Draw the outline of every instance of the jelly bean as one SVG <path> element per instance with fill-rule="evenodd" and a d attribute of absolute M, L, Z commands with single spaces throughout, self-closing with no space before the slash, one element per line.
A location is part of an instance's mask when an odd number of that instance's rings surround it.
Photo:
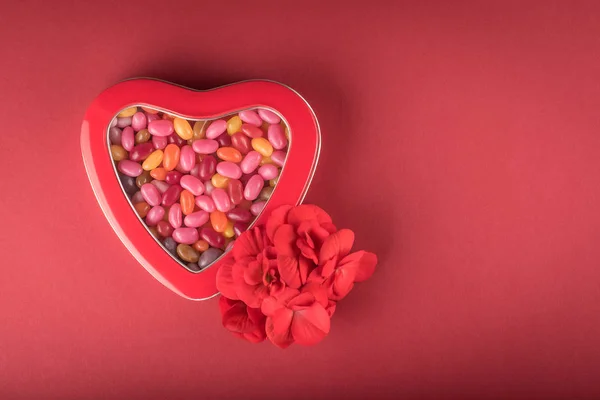
<path fill-rule="evenodd" d="M 122 133 L 121 129 L 120 129 L 116 127 L 111 127 L 109 130 L 109 140 L 111 144 L 117 145 L 121 145 L 121 137 Z"/>
<path fill-rule="evenodd" d="M 210 265 L 218 259 L 223 253 L 223 251 L 219 249 L 215 248 L 210 248 L 202 253 L 199 258 L 198 263 L 199 268 L 203 269 Z"/>
<path fill-rule="evenodd" d="M 252 150 L 250 139 L 250 138 L 242 133 L 237 133 L 231 136 L 232 146 L 236 149 L 242 154 L 246 154 Z"/>
<path fill-rule="evenodd" d="M 195 177 L 198 178 L 199 178 L 199 172 L 200 166 L 199 162 L 202 162 L 200 161 L 198 162 L 197 162 L 195 166 L 194 166 L 190 172 L 190 175 Z"/>
<path fill-rule="evenodd" d="M 232 207 L 231 201 L 228 195 L 223 188 L 216 188 L 212 191 L 211 196 L 215 204 L 217 210 L 224 212 L 229 211 Z"/>
<path fill-rule="evenodd" d="M 262 120 L 267 122 L 271 124 L 278 124 L 281 120 L 281 119 L 278 115 L 271 111 L 266 109 L 258 109 L 258 114 Z"/>
<path fill-rule="evenodd" d="M 170 144 L 175 144 L 179 147 L 184 146 L 182 145 L 186 144 L 186 141 L 180 137 L 176 134 L 172 134 L 167 137 L 169 145 Z"/>
<path fill-rule="evenodd" d="M 179 244 L 176 249 L 176 251 L 179 257 L 183 260 L 187 262 L 193 263 L 197 263 L 199 259 L 200 254 L 193 248 L 187 244 Z"/>
<path fill-rule="evenodd" d="M 279 150 L 275 151 L 271 154 L 271 159 L 275 165 L 282 167 L 283 167 L 285 161 L 286 155 L 286 153 L 282 151 Z"/>
<path fill-rule="evenodd" d="M 124 174 L 120 173 L 119 176 L 122 186 L 126 194 L 131 195 L 136 192 L 138 188 L 136 185 L 135 178 L 128 176 Z M 121 161 L 122 162 L 126 160 Z"/>
<path fill-rule="evenodd" d="M 190 124 L 187 120 L 180 118 L 176 117 L 173 121 L 174 129 L 177 134 L 180 137 L 185 140 L 190 140 L 193 136 L 193 130 Z"/>
<path fill-rule="evenodd" d="M 192 213 L 194 209 L 195 203 L 195 199 L 192 193 L 186 190 L 181 191 L 180 199 L 180 203 L 183 215 L 188 215 Z"/>
<path fill-rule="evenodd" d="M 137 111 L 137 107 L 133 106 L 134 107 L 130 107 L 123 110 L 118 114 L 117 113 L 117 117 L 130 117 L 134 115 Z"/>
<path fill-rule="evenodd" d="M 161 136 L 168 136 L 172 134 L 174 130 L 173 122 L 167 119 L 158 119 L 160 120 L 155 120 L 148 123 L 148 130 L 152 135 Z"/>
<path fill-rule="evenodd" d="M 193 272 L 197 272 L 201 271 L 201 269 L 198 265 L 197 263 L 189 262 L 191 263 L 187 263 L 186 266 L 188 269 L 189 270 Z"/>
<path fill-rule="evenodd" d="M 131 125 L 134 130 L 136 132 L 146 128 L 147 124 L 147 121 L 146 114 L 140 111 L 135 113 L 132 117 L 132 121 Z"/>
<path fill-rule="evenodd" d="M 163 113 L 162 118 L 164 120 L 168 120 L 173 121 L 175 117 L 174 115 L 170 115 L 170 114 Z"/>
<path fill-rule="evenodd" d="M 223 120 L 216 120 L 211 123 L 210 124 L 206 130 L 206 138 L 211 139 L 215 139 L 225 132 L 227 128 L 227 122 Z"/>
<path fill-rule="evenodd" d="M 162 221 L 169 222 L 169 214 L 170 208 L 173 206 L 163 206 L 163 207 L 165 210 L 165 214 Z"/>
<path fill-rule="evenodd" d="M 235 205 L 239 204 L 243 199 L 243 185 L 241 181 L 236 179 L 230 179 L 228 183 L 227 190 L 230 200 Z"/>
<path fill-rule="evenodd" d="M 118 171 L 128 176 L 132 177 L 136 177 L 140 175 L 143 171 L 142 167 L 139 163 L 125 159 L 124 159 L 118 162 L 117 167 Z"/>
<path fill-rule="evenodd" d="M 252 138 L 258 138 L 262 137 L 264 133 L 263 132 L 260 128 L 250 124 L 245 124 L 243 125 L 242 126 L 242 131 L 247 137 Z"/>
<path fill-rule="evenodd" d="M 119 145 L 114 144 L 110 146 L 111 155 L 114 161 L 120 161 L 126 158 L 127 158 L 128 153 L 127 152 L 124 148 Z"/>
<path fill-rule="evenodd" d="M 174 228 L 167 222 L 163 220 L 161 220 L 156 225 L 159 236 L 165 237 L 169 237 L 172 235 Z"/>
<path fill-rule="evenodd" d="M 208 156 L 203 159 L 201 163 L 200 162 L 199 177 L 203 180 L 209 180 L 214 174 L 216 170 L 217 160 L 212 156 Z"/>
<path fill-rule="evenodd" d="M 168 237 L 164 239 L 163 244 L 164 246 L 169 252 L 174 253 L 176 250 L 177 244 L 172 237 Z"/>
<path fill-rule="evenodd" d="M 205 189 L 205 194 L 210 195 L 214 189 L 214 187 L 211 182 L 210 180 L 205 182 L 204 181 Z"/>
<path fill-rule="evenodd" d="M 129 157 L 130 160 L 135 161 L 140 161 L 145 160 L 154 150 L 154 146 L 150 143 L 143 143 L 134 147 L 131 151 Z"/>
<path fill-rule="evenodd" d="M 152 170 L 150 172 L 151 177 L 160 181 L 164 181 L 166 178 L 167 172 L 164 168 L 160 167 Z"/>
<path fill-rule="evenodd" d="M 184 227 L 176 228 L 173 232 L 172 237 L 177 243 L 190 244 L 190 245 L 196 242 L 199 238 L 198 230 L 196 228 Z"/>
<path fill-rule="evenodd" d="M 166 173 L 165 180 L 169 185 L 175 184 L 180 182 L 182 175 L 183 174 L 177 171 L 170 171 Z"/>
<path fill-rule="evenodd" d="M 261 213 L 264 208 L 265 204 L 266 206 L 266 201 L 256 201 L 258 202 L 254 202 L 250 208 L 250 212 L 254 215 L 257 216 Z"/>
<path fill-rule="evenodd" d="M 234 133 L 239 132 L 240 129 L 242 125 L 242 121 L 238 115 L 231 117 L 227 122 L 226 130 L 229 135 L 233 135 Z"/>
<path fill-rule="evenodd" d="M 170 186 L 169 184 L 163 181 L 154 180 L 149 183 L 153 185 L 159 190 L 159 192 L 163 195 Z"/>
<path fill-rule="evenodd" d="M 224 147 L 226 147 L 231 146 L 232 142 L 231 141 L 231 137 L 227 134 L 223 134 L 216 138 L 216 139 L 219 144 L 219 146 Z"/>
<path fill-rule="evenodd" d="M 167 146 L 168 142 L 168 141 L 167 137 L 156 136 L 152 136 L 152 143 L 155 149 L 163 149 Z"/>
<path fill-rule="evenodd" d="M 222 147 L 217 150 L 217 155 L 221 160 L 226 161 L 237 163 L 241 162 L 242 158 L 240 151 L 232 147 Z"/>
<path fill-rule="evenodd" d="M 153 237 L 158 238 L 158 232 L 156 227 L 154 226 L 150 227 L 148 227 L 148 230 Z"/>
<path fill-rule="evenodd" d="M 196 160 L 196 155 L 194 151 L 190 145 L 184 145 L 180 150 L 180 158 L 179 162 L 184 172 L 188 172 L 194 167 Z"/>
<path fill-rule="evenodd" d="M 278 178 L 280 177 L 276 177 L 276 178 L 269 180 L 269 186 L 274 187 L 277 185 L 278 181 Z"/>
<path fill-rule="evenodd" d="M 158 206 L 161 202 L 162 196 L 157 187 L 149 183 L 145 183 L 140 189 L 140 190 L 145 201 L 152 206 Z"/>
<path fill-rule="evenodd" d="M 114 117 L 111 121 L 111 122 L 109 126 L 109 128 L 111 128 L 116 127 L 117 123 L 117 119 L 115 118 Z"/>
<path fill-rule="evenodd" d="M 215 231 L 220 233 L 224 232 L 228 222 L 227 216 L 221 211 L 218 210 L 213 212 L 210 215 L 210 219 L 211 225 Z"/>
<path fill-rule="evenodd" d="M 196 196 L 195 203 L 200 209 L 210 213 L 215 211 L 216 207 L 213 200 L 210 196 L 206 195 L 202 195 L 197 197 Z"/>
<path fill-rule="evenodd" d="M 216 140 L 206 139 L 199 139 L 201 140 L 196 140 L 192 143 L 192 147 L 195 152 L 201 154 L 211 154 L 216 152 L 219 148 L 219 144 Z"/>
<path fill-rule="evenodd" d="M 244 192 L 244 198 L 248 200 L 253 200 L 257 198 L 262 190 L 264 185 L 264 181 L 260 175 L 253 175 L 248 181 L 245 187 Z"/>
<path fill-rule="evenodd" d="M 239 236 L 248 229 L 248 224 L 247 224 L 243 222 L 235 222 L 233 226 L 233 229 L 236 236 Z"/>
<path fill-rule="evenodd" d="M 250 151 L 244 158 L 240 164 L 241 171 L 246 174 L 253 173 L 259 165 L 262 160 L 262 156 L 259 152 L 255 151 Z"/>
<path fill-rule="evenodd" d="M 162 198 L 161 202 L 163 206 L 172 206 L 179 198 L 183 189 L 180 185 L 175 184 L 170 187 L 166 190 L 162 196 Z"/>
<path fill-rule="evenodd" d="M 150 226 L 155 226 L 159 223 L 158 222 L 162 220 L 165 214 L 165 211 L 163 207 L 157 205 L 153 207 L 149 210 L 145 220 L 147 225 Z"/>
<path fill-rule="evenodd" d="M 131 198 L 131 202 L 132 204 L 136 204 L 144 201 L 141 193 L 138 189 Z"/>
<path fill-rule="evenodd" d="M 225 238 L 220 234 L 215 231 L 211 228 L 206 227 L 199 230 L 199 234 L 202 239 L 206 241 L 213 247 L 218 248 L 222 248 L 225 244 Z M 205 253 L 211 250 L 209 248 Z M 193 229 L 192 227 L 188 229 Z"/>
<path fill-rule="evenodd" d="M 196 140 L 199 139 L 203 139 L 205 136 L 205 128 L 204 130 L 205 125 L 205 121 L 197 121 L 194 123 L 193 130 L 193 135 L 192 139 Z"/>
<path fill-rule="evenodd" d="M 260 200 L 268 200 L 271 196 L 273 192 L 274 188 L 269 186 L 265 187 L 260 191 L 258 198 Z"/>
<path fill-rule="evenodd" d="M 156 114 L 154 114 L 146 112 L 147 124 L 148 124 L 153 121 L 160 119 L 160 117 Z"/>
<path fill-rule="evenodd" d="M 157 114 L 159 111 L 155 109 L 148 107 L 142 106 L 141 109 L 147 113 L 150 114 Z"/>
<path fill-rule="evenodd" d="M 233 222 L 229 221 L 228 222 L 224 230 L 223 231 L 223 235 L 227 238 L 232 238 L 235 236 L 235 232 L 233 228 L 234 224 Z"/>
<path fill-rule="evenodd" d="M 135 135 L 132 127 L 127 127 L 122 130 L 121 138 L 122 144 L 122 145 L 125 150 L 130 151 L 132 150 L 135 144 Z"/>
<path fill-rule="evenodd" d="M 151 207 L 148 203 L 144 202 L 139 202 L 134 204 L 134 208 L 139 216 L 141 217 L 139 218 L 145 218 L 148 212 L 150 211 Z"/>
<path fill-rule="evenodd" d="M 254 174 L 244 174 L 240 179 L 240 180 L 244 186 L 246 185 L 249 180 L 253 175 Z"/>
<path fill-rule="evenodd" d="M 136 185 L 141 188 L 144 184 L 149 183 L 152 179 L 149 172 L 147 171 L 143 171 L 136 179 Z"/>
<path fill-rule="evenodd" d="M 117 122 L 116 126 L 119 128 L 123 128 L 128 127 L 131 125 L 132 118 L 130 117 L 126 117 L 122 118 L 117 118 Z"/>
<path fill-rule="evenodd" d="M 162 150 L 156 150 L 150 154 L 143 163 L 142 166 L 144 170 L 149 171 L 150 171 L 158 167 L 161 163 L 163 159 L 164 154 Z"/>
<path fill-rule="evenodd" d="M 263 156 L 263 157 L 260 164 L 262 166 L 266 164 L 272 164 L 272 160 L 271 157 Z"/>
<path fill-rule="evenodd" d="M 183 188 L 191 192 L 195 196 L 201 195 L 204 191 L 204 185 L 201 180 L 190 175 L 186 175 L 181 178 L 180 183 Z"/>
<path fill-rule="evenodd" d="M 248 201 L 250 200 L 243 199 L 238 206 L 238 208 L 245 209 L 245 210 L 249 210 L 252 205 L 252 201 Z"/>
<path fill-rule="evenodd" d="M 239 116 L 242 121 L 246 123 L 254 125 L 258 127 L 262 126 L 262 121 L 258 114 L 255 111 L 251 110 L 246 110 L 239 112 Z"/>
<path fill-rule="evenodd" d="M 175 144 L 170 144 L 165 147 L 163 158 L 163 167 L 168 171 L 172 171 L 177 165 L 179 161 L 180 155 L 180 147 Z"/>
<path fill-rule="evenodd" d="M 228 219 L 229 219 L 235 222 L 249 222 L 251 221 L 253 217 L 250 211 L 245 209 L 239 208 L 236 207 L 228 212 L 227 215 Z"/>
<path fill-rule="evenodd" d="M 278 176 L 279 172 L 278 168 L 275 165 L 271 164 L 267 164 L 262 166 L 258 169 L 258 174 L 265 180 L 269 180 L 273 179 Z"/>
<path fill-rule="evenodd" d="M 219 174 L 225 177 L 233 179 L 238 179 L 242 176 L 242 172 L 240 168 L 237 164 L 227 161 L 219 162 L 216 169 Z"/>
<path fill-rule="evenodd" d="M 192 247 L 199 252 L 201 252 L 201 253 L 205 251 L 209 248 L 209 243 L 204 240 L 198 240 L 198 241 L 194 243 Z"/>
<path fill-rule="evenodd" d="M 254 138 L 251 142 L 252 148 L 258 152 L 262 155 L 268 157 L 273 153 L 273 148 L 269 141 L 264 138 Z"/>
<path fill-rule="evenodd" d="M 192 213 L 188 215 L 184 218 L 184 224 L 189 227 L 192 227 L 197 228 L 205 224 L 209 221 L 209 213 L 205 211 L 201 210 L 202 211 L 197 211 Z"/>
<path fill-rule="evenodd" d="M 181 227 L 183 222 L 183 218 L 180 204 L 176 203 L 170 207 L 168 214 L 168 221 L 173 228 L 177 228 Z"/>
<path fill-rule="evenodd" d="M 211 181 L 212 185 L 216 188 L 218 188 L 222 189 L 226 188 L 228 184 L 229 178 L 226 177 L 220 174 L 217 173 L 212 176 Z"/>
<path fill-rule="evenodd" d="M 282 126 L 278 124 L 274 124 L 269 126 L 267 136 L 269 141 L 274 149 L 280 150 L 284 149 L 287 145 L 287 139 L 284 133 L 284 130 Z"/>
<path fill-rule="evenodd" d="M 135 134 L 135 143 L 137 144 L 144 143 L 148 142 L 151 138 L 151 136 L 150 132 L 146 129 L 141 130 Z"/>

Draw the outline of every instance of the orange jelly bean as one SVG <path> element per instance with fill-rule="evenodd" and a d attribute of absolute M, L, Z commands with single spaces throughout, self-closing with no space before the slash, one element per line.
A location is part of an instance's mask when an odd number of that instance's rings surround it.
<path fill-rule="evenodd" d="M 228 222 L 227 215 L 223 212 L 216 210 L 210 214 L 210 221 L 213 228 L 216 232 L 220 232 L 220 233 L 224 232 L 227 226 Z"/>
<path fill-rule="evenodd" d="M 271 158 L 272 157 L 266 156 L 261 160 L 260 164 L 261 166 L 267 164 L 272 164 L 273 162 Z"/>
<path fill-rule="evenodd" d="M 254 138 L 251 142 L 252 148 L 262 155 L 266 157 L 270 157 L 273 152 L 273 148 L 272 146 L 267 139 L 261 137 L 259 138 Z"/>
<path fill-rule="evenodd" d="M 199 252 L 203 252 L 207 250 L 209 247 L 209 243 L 204 240 L 199 240 L 192 245 L 193 248 Z"/>
<path fill-rule="evenodd" d="M 180 203 L 182 212 L 184 215 L 188 215 L 192 213 L 194 211 L 195 203 L 195 198 L 193 194 L 187 190 L 183 190 L 180 195 Z"/>
<path fill-rule="evenodd" d="M 192 139 L 194 140 L 203 139 L 205 138 L 205 129 L 204 129 L 206 122 L 204 121 L 197 121 L 194 123 L 193 130 L 193 135 Z"/>
<path fill-rule="evenodd" d="M 151 171 L 150 170 L 150 175 L 153 179 L 161 181 L 164 181 L 166 177 L 167 172 L 165 168 L 159 167 L 160 168 L 156 168 Z"/>
<path fill-rule="evenodd" d="M 180 118 L 175 117 L 173 121 L 174 127 L 174 129 L 178 136 L 185 140 L 189 140 L 192 139 L 194 133 L 192 128 L 190 124 L 187 120 Z"/>
<path fill-rule="evenodd" d="M 177 145 L 172 143 L 167 145 L 164 150 L 163 161 L 163 166 L 166 171 L 171 171 L 175 169 L 179 161 L 180 153 L 180 149 Z"/>
<path fill-rule="evenodd" d="M 239 150 L 236 149 L 232 147 L 222 147 L 217 150 L 217 156 L 224 161 L 235 162 L 233 163 L 238 163 L 242 161 L 242 155 Z"/>
<path fill-rule="evenodd" d="M 211 181 L 212 185 L 216 188 L 220 188 L 223 189 L 227 188 L 228 182 L 229 182 L 229 178 L 223 176 L 217 173 L 212 176 Z"/>
<path fill-rule="evenodd" d="M 151 206 L 147 203 L 145 202 L 135 203 L 134 207 L 136 211 L 141 218 L 145 218 L 148 212 L 151 208 Z"/>

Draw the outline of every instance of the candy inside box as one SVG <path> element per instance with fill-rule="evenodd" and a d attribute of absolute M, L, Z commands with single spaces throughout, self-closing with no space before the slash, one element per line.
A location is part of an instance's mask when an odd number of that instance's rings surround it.
<path fill-rule="evenodd" d="M 228 254 L 239 235 L 250 227 L 261 223 L 271 210 L 282 204 L 299 204 L 306 193 L 316 166 L 320 144 L 320 133 L 315 115 L 304 99 L 287 86 L 267 81 L 248 81 L 206 91 L 199 91 L 151 79 L 134 79 L 119 83 L 103 92 L 88 109 L 82 127 L 82 152 L 88 176 L 102 210 L 120 239 L 134 256 L 155 278 L 180 295 L 193 300 L 204 300 L 216 295 L 215 276 L 219 264 Z"/>

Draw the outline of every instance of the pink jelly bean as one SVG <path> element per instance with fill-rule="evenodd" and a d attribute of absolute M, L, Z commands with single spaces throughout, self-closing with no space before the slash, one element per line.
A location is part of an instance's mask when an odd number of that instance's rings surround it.
<path fill-rule="evenodd" d="M 197 163 L 196 164 L 192 169 L 190 172 L 190 175 L 195 177 L 198 178 L 199 178 L 199 173 L 200 165 L 201 164 Z"/>
<path fill-rule="evenodd" d="M 210 195 L 211 195 L 212 191 L 214 190 L 214 186 L 212 184 L 210 180 L 208 180 L 204 182 L 205 188 L 205 194 Z"/>
<path fill-rule="evenodd" d="M 200 162 L 199 177 L 203 180 L 209 180 L 214 174 L 216 170 L 217 161 L 215 157 L 211 156 L 207 156 Z"/>
<path fill-rule="evenodd" d="M 238 179 L 242 176 L 242 172 L 240 168 L 237 164 L 226 161 L 218 163 L 216 169 L 219 174 L 228 178 L 234 179 Z"/>
<path fill-rule="evenodd" d="M 219 211 L 225 212 L 230 210 L 232 205 L 229 197 L 225 190 L 220 188 L 216 188 L 212 191 L 211 195 L 216 207 Z"/>
<path fill-rule="evenodd" d="M 263 131 L 259 127 L 249 124 L 243 124 L 241 128 L 242 133 L 251 138 L 258 138 L 263 136 Z"/>
<path fill-rule="evenodd" d="M 149 142 L 145 142 L 147 143 L 142 143 L 134 147 L 131 151 L 129 155 L 130 160 L 135 161 L 140 161 L 144 160 L 155 150 L 153 144 Z"/>
<path fill-rule="evenodd" d="M 163 219 L 165 214 L 165 211 L 163 207 L 157 205 L 157 206 L 152 207 L 148 212 L 146 216 L 146 224 L 149 226 L 153 226 L 157 225 L 157 223 Z"/>
<path fill-rule="evenodd" d="M 263 179 L 264 180 L 270 180 L 275 178 L 278 176 L 279 172 L 278 168 L 274 165 L 270 164 L 265 164 L 258 169 L 258 173 Z"/>
<path fill-rule="evenodd" d="M 159 115 L 157 114 L 145 113 L 147 121 L 147 123 L 151 123 L 149 122 L 154 121 L 160 119 Z"/>
<path fill-rule="evenodd" d="M 148 130 L 152 135 L 161 136 L 168 136 L 172 134 L 174 130 L 173 122 L 169 120 L 165 119 L 158 119 L 160 120 L 155 120 L 148 123 Z"/>
<path fill-rule="evenodd" d="M 196 162 L 196 155 L 191 146 L 190 145 L 186 145 L 181 148 L 180 153 L 180 157 L 179 162 L 182 168 L 185 172 L 189 172 L 194 166 Z"/>
<path fill-rule="evenodd" d="M 267 137 L 269 141 L 274 148 L 278 150 L 284 149 L 287 145 L 287 139 L 285 135 L 283 127 L 279 124 L 273 124 L 269 126 L 267 133 Z"/>
<path fill-rule="evenodd" d="M 262 120 L 263 120 L 271 124 L 278 124 L 281 120 L 279 116 L 273 112 L 269 110 L 265 109 L 258 109 L 258 114 Z"/>
<path fill-rule="evenodd" d="M 230 147 L 232 143 L 231 138 L 231 136 L 227 133 L 225 133 L 216 138 L 216 139 L 220 147 Z"/>
<path fill-rule="evenodd" d="M 136 132 L 146 128 L 147 123 L 147 119 L 145 113 L 143 112 L 138 111 L 132 116 L 132 120 L 131 125 L 132 127 Z"/>
<path fill-rule="evenodd" d="M 114 118 L 111 120 L 110 127 L 111 128 L 116 127 L 117 125 L 117 120 L 118 119 Z"/>
<path fill-rule="evenodd" d="M 139 163 L 129 160 L 124 159 L 124 160 L 119 161 L 117 167 L 118 171 L 128 176 L 132 177 L 136 177 L 142 174 L 143 170 L 141 165 Z"/>
<path fill-rule="evenodd" d="M 260 164 L 263 158 L 261 154 L 256 151 L 250 151 L 243 159 L 240 164 L 241 171 L 246 174 L 252 173 Z"/>
<path fill-rule="evenodd" d="M 227 127 L 227 124 L 225 120 L 214 120 L 209 126 L 206 130 L 206 138 L 209 139 L 215 139 L 225 132 Z"/>
<path fill-rule="evenodd" d="M 204 191 L 204 185 L 201 180 L 191 175 L 186 175 L 181 178 L 180 183 L 181 187 L 191 192 L 195 196 L 201 195 Z"/>
<path fill-rule="evenodd" d="M 177 243 L 188 244 L 192 244 L 199 240 L 199 236 L 197 228 L 183 227 L 178 227 L 173 232 L 172 237 Z"/>
<path fill-rule="evenodd" d="M 144 201 L 143 197 L 141 193 L 141 191 L 137 191 L 131 198 L 131 202 L 134 204 L 136 204 Z"/>
<path fill-rule="evenodd" d="M 283 167 L 285 161 L 286 155 L 286 153 L 282 151 L 278 150 L 276 151 L 274 151 L 271 156 L 271 160 L 277 165 L 281 167 Z"/>
<path fill-rule="evenodd" d="M 194 212 L 188 215 L 184 218 L 184 224 L 189 227 L 193 227 L 197 228 L 205 224 L 209 221 L 209 213 L 205 211 L 201 210 L 201 211 Z"/>
<path fill-rule="evenodd" d="M 211 154 L 216 152 L 219 148 L 219 144 L 216 140 L 206 139 L 195 140 L 192 144 L 192 147 L 195 152 L 201 154 Z"/>
<path fill-rule="evenodd" d="M 252 213 L 248 210 L 241 208 L 234 208 L 227 213 L 227 216 L 229 220 L 237 222 L 249 222 L 251 221 L 253 217 Z"/>
<path fill-rule="evenodd" d="M 171 206 L 169 210 L 168 217 L 169 222 L 174 229 L 178 228 L 182 226 L 183 220 L 183 216 L 180 204 L 176 203 Z"/>
<path fill-rule="evenodd" d="M 261 213 L 263 209 L 266 204 L 266 201 L 257 201 L 252 204 L 250 208 L 250 212 L 255 216 L 257 216 Z"/>
<path fill-rule="evenodd" d="M 175 133 L 174 133 L 168 136 L 168 143 L 173 143 L 180 147 L 187 143 L 187 141 L 183 139 L 178 135 Z"/>
<path fill-rule="evenodd" d="M 122 133 L 120 128 L 115 127 L 111 127 L 109 130 L 109 140 L 111 144 L 121 145 L 121 137 Z"/>
<path fill-rule="evenodd" d="M 227 190 L 231 202 L 235 205 L 240 204 L 243 199 L 243 185 L 241 181 L 237 179 L 230 179 L 228 183 Z"/>
<path fill-rule="evenodd" d="M 245 231 L 248 229 L 248 224 L 243 222 L 235 222 L 233 227 L 235 235 L 238 236 L 239 236 Z"/>
<path fill-rule="evenodd" d="M 120 128 L 124 128 L 130 126 L 132 121 L 132 118 L 130 117 L 119 117 L 121 118 L 117 118 L 117 124 L 116 126 Z"/>
<path fill-rule="evenodd" d="M 246 111 L 241 111 L 239 114 L 240 119 L 244 122 L 250 124 L 260 127 L 262 125 L 262 121 L 258 114 L 255 111 L 251 110 L 244 110 Z"/>
<path fill-rule="evenodd" d="M 163 149 L 167 146 L 168 142 L 168 141 L 167 137 L 156 136 L 152 136 L 152 143 L 154 148 L 157 149 Z"/>
<path fill-rule="evenodd" d="M 174 184 L 179 183 L 182 177 L 182 173 L 177 171 L 170 171 L 166 173 L 165 178 L 165 182 L 169 184 L 170 185 Z"/>
<path fill-rule="evenodd" d="M 257 198 L 264 186 L 264 181 L 260 175 L 253 175 L 248 181 L 245 187 L 244 192 L 244 198 L 248 200 L 254 200 Z"/>
<path fill-rule="evenodd" d="M 210 213 L 215 211 L 216 207 L 213 200 L 210 196 L 206 195 L 202 195 L 195 198 L 195 204 L 201 209 L 205 211 Z"/>
<path fill-rule="evenodd" d="M 163 195 L 170 186 L 169 184 L 163 181 L 153 180 L 149 183 L 155 186 L 159 191 Z"/>
<path fill-rule="evenodd" d="M 152 206 L 156 206 L 160 205 L 162 197 L 157 187 L 149 183 L 147 183 L 141 186 L 140 190 L 144 199 L 148 204 Z"/>
<path fill-rule="evenodd" d="M 175 184 L 170 187 L 166 190 L 162 196 L 162 200 L 161 201 L 162 205 L 167 206 L 167 207 L 172 205 L 178 200 L 183 189 L 180 185 Z"/>
<path fill-rule="evenodd" d="M 130 151 L 132 150 L 135 144 L 135 134 L 133 128 L 129 127 L 124 128 L 121 135 L 122 146 L 125 150 Z"/>
<path fill-rule="evenodd" d="M 199 234 L 202 239 L 208 242 L 210 246 L 217 248 L 222 248 L 225 243 L 225 237 L 215 231 L 211 228 L 206 227 L 201 229 L 200 230 Z"/>

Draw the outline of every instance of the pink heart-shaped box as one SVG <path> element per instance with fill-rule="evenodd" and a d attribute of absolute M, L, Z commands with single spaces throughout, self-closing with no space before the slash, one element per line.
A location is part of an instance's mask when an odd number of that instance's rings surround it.
<path fill-rule="evenodd" d="M 150 107 L 189 119 L 212 119 L 235 112 L 260 107 L 269 109 L 278 113 L 288 126 L 290 133 L 290 144 L 285 164 L 273 194 L 254 224 L 262 224 L 272 210 L 284 204 L 300 204 L 310 184 L 317 163 L 320 147 L 320 133 L 317 119 L 307 102 L 296 92 L 287 86 L 271 81 L 254 80 L 241 82 L 205 91 L 198 91 L 161 81 L 146 78 L 128 80 L 114 85 L 100 94 L 88 108 L 82 125 L 81 144 L 83 158 L 88 177 L 100 206 L 117 235 L 136 259 L 160 282 L 183 297 L 194 300 L 202 300 L 210 298 L 217 294 L 215 279 L 220 260 L 199 272 L 191 272 L 174 260 L 153 238 L 132 208 L 120 185 L 110 155 L 108 141 L 108 129 L 113 118 L 123 109 L 134 106 Z"/>

